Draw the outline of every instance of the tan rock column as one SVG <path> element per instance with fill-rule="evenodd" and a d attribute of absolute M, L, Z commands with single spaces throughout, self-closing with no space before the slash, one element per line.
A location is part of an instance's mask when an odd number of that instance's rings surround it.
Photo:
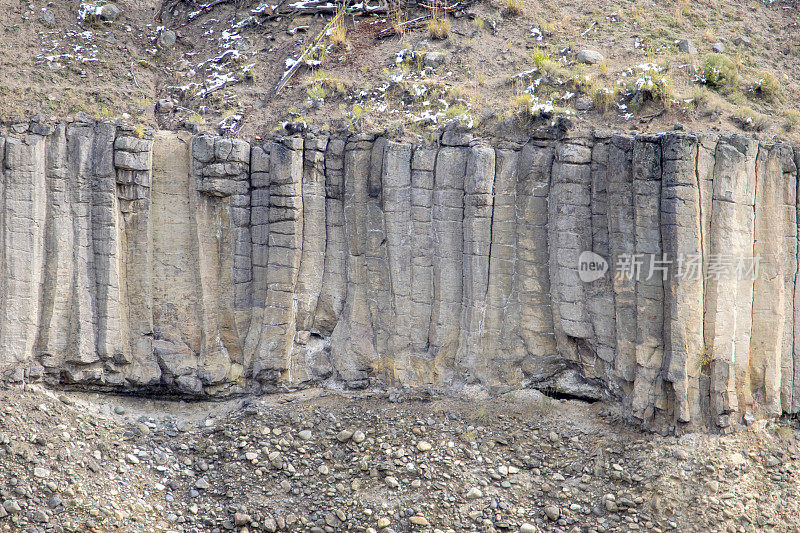
<path fill-rule="evenodd" d="M 152 237 L 150 221 L 150 189 L 152 169 L 152 138 L 148 133 L 143 136 L 133 131 L 120 131 L 115 142 L 114 162 L 116 169 L 117 193 L 120 208 L 122 282 L 121 287 L 122 301 L 126 302 L 126 312 L 122 318 L 122 330 L 127 345 L 125 353 L 130 365 L 125 371 L 127 380 L 135 386 L 145 386 L 158 383 L 161 373 L 152 349 L 153 317 L 152 294 Z"/>
<path fill-rule="evenodd" d="M 270 384 L 281 382 L 289 377 L 284 373 L 290 368 L 289 364 L 296 330 L 296 311 L 294 297 L 299 272 L 303 238 L 303 213 L 302 190 L 303 140 L 299 138 L 288 138 L 270 145 L 268 252 L 268 263 L 266 271 L 266 304 L 253 361 L 253 376 L 260 381 Z"/>
<path fill-rule="evenodd" d="M 46 205 L 46 169 L 45 138 L 38 135 L 27 135 L 23 137 L 9 137 L 5 139 L 4 182 L 2 213 L 3 265 L 1 294 L 2 312 L 0 319 L 0 344 L 3 348 L 5 364 L 12 365 L 29 362 L 32 358 L 39 327 L 41 288 L 43 270 Z"/>
<path fill-rule="evenodd" d="M 737 381 L 746 383 L 749 363 L 753 285 L 752 280 L 737 280 L 735 276 L 721 276 L 717 279 L 709 275 L 706 284 L 706 308 L 704 330 L 706 348 L 713 359 L 710 364 L 710 395 L 712 420 L 723 429 L 731 424 L 730 415 L 740 409 L 736 388 Z M 754 237 L 755 167 L 758 143 L 741 136 L 729 136 L 720 139 L 716 146 L 710 233 L 710 254 L 720 256 L 752 256 Z"/>

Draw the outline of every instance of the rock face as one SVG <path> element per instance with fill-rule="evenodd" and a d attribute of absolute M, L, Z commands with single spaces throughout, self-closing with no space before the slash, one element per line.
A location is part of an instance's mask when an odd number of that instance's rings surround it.
<path fill-rule="evenodd" d="M 0 367 L 6 380 L 36 380 L 81 387 L 202 395 L 283 390 L 331 380 L 356 388 L 380 384 L 447 388 L 473 383 L 495 388 L 536 387 L 587 398 L 616 397 L 633 419 L 659 427 L 693 423 L 726 428 L 740 419 L 800 412 L 800 291 L 795 290 L 798 260 L 797 151 L 786 145 L 761 144 L 740 136 L 700 137 L 680 132 L 633 137 L 600 135 L 559 139 L 534 139 L 524 145 L 480 146 L 468 136 L 448 136 L 441 146 L 416 146 L 371 136 L 284 138 L 259 145 L 204 135 L 144 134 L 99 124 L 76 124 L 0 139 L 2 169 Z M 590 279 L 584 252 L 595 252 L 609 267 Z"/>

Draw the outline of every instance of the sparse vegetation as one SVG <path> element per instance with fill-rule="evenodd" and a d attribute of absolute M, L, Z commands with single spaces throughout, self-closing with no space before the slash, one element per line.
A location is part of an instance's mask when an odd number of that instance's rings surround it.
<path fill-rule="evenodd" d="M 738 70 L 736 64 L 728 57 L 722 54 L 715 53 L 710 55 L 705 59 L 701 73 L 702 76 L 701 81 L 710 87 L 717 89 L 731 89 L 735 87 L 738 81 Z"/>
<path fill-rule="evenodd" d="M 733 118 L 739 125 L 743 129 L 747 131 L 754 131 L 758 132 L 766 130 L 769 128 L 770 124 L 769 118 L 747 106 L 740 106 L 733 112 Z"/>
<path fill-rule="evenodd" d="M 628 89 L 633 92 L 634 96 L 632 100 L 632 105 L 636 108 L 640 107 L 647 99 L 660 103 L 666 109 L 670 108 L 674 94 L 673 80 L 668 73 L 663 73 L 656 69 L 652 69 L 644 72 L 634 80 L 630 82 Z"/>
<path fill-rule="evenodd" d="M 784 117 L 785 117 L 784 130 L 787 132 L 793 132 L 798 129 L 798 126 L 800 126 L 800 112 L 796 110 L 786 110 Z"/>
<path fill-rule="evenodd" d="M 705 345 L 702 350 L 698 357 L 698 365 L 702 368 L 709 368 L 714 359 L 713 355 L 713 349 L 711 346 Z"/>
<path fill-rule="evenodd" d="M 592 94 L 594 104 L 596 109 L 604 114 L 609 112 L 615 104 L 616 96 L 616 91 L 605 87 L 597 87 Z"/>
<path fill-rule="evenodd" d="M 449 36 L 450 26 L 450 22 L 446 15 L 447 14 L 440 14 L 434 11 L 428 23 L 429 34 L 432 39 L 437 40 L 441 40 L 445 39 Z"/>
<path fill-rule="evenodd" d="M 348 35 L 348 30 L 346 24 L 346 18 L 343 12 L 345 8 L 343 5 L 339 7 L 339 13 L 336 14 L 335 18 L 335 22 L 332 28 L 331 27 L 330 40 L 331 44 L 338 49 L 345 50 L 349 48 Z"/>
<path fill-rule="evenodd" d="M 761 71 L 759 74 L 757 79 L 750 89 L 751 92 L 768 101 L 773 101 L 782 99 L 782 89 L 781 85 L 773 74 L 768 71 Z"/>
<path fill-rule="evenodd" d="M 505 4 L 505 13 L 512 16 L 516 16 L 520 15 L 524 13 L 524 0 L 504 0 Z"/>

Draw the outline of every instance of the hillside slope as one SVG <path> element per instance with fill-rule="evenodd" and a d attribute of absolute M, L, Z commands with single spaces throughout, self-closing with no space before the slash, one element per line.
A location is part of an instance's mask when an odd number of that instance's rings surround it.
<path fill-rule="evenodd" d="M 76 0 L 45 4 L 0 0 L 0 70 L 0 92 L 5 103 L 0 118 L 8 126 L 40 113 L 49 118 L 63 118 L 83 112 L 96 117 L 162 127 L 229 132 L 246 137 L 269 135 L 287 125 L 294 131 L 303 128 L 385 130 L 417 141 L 449 122 L 477 128 L 489 135 L 506 135 L 563 114 L 578 128 L 599 127 L 643 132 L 671 129 L 677 121 L 688 130 L 752 131 L 764 138 L 779 136 L 797 140 L 800 118 L 800 12 L 795 1 L 647 1 L 547 2 L 520 0 L 462 2 L 450 13 L 437 12 L 433 28 L 425 21 L 399 35 L 378 39 L 378 33 L 431 12 L 421 7 L 402 7 L 365 17 L 347 12 L 313 51 L 312 67 L 301 66 L 277 96 L 274 89 L 288 67 L 307 50 L 333 16 L 297 13 L 306 3 L 269 5 L 253 0 L 118 1 L 120 15 L 111 22 L 85 15 L 87 2 Z M 598 52 L 603 57 L 581 56 L 582 49 Z M 447 35 L 433 40 L 431 31 Z"/>

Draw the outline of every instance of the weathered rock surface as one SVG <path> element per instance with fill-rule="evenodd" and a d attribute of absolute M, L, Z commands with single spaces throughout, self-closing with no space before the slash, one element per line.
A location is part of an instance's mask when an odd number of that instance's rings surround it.
<path fill-rule="evenodd" d="M 201 394 L 274 391 L 334 380 L 353 388 L 384 384 L 447 388 L 473 383 L 500 389 L 532 386 L 584 397 L 616 396 L 635 420 L 661 427 L 693 422 L 724 428 L 748 417 L 800 413 L 800 293 L 795 289 L 798 260 L 797 151 L 781 144 L 762 144 L 741 136 L 699 137 L 681 132 L 633 137 L 602 134 L 497 147 L 476 144 L 470 136 L 449 135 L 442 146 L 415 146 L 372 136 L 285 138 L 254 146 L 242 140 L 164 133 L 142 135 L 112 126 L 87 123 L 53 127 L 46 136 L 30 134 L 0 138 L 1 202 L 0 370 L 7 381 L 38 380 L 81 387 Z M 578 258 L 589 250 L 606 259 L 610 270 L 594 281 L 583 281 Z"/>

